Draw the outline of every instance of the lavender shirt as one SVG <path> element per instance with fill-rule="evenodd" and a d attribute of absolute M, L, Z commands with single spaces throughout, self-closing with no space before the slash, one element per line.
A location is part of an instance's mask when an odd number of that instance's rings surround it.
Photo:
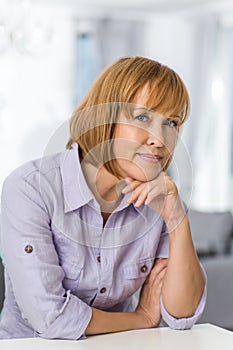
<path fill-rule="evenodd" d="M 16 170 L 5 180 L 2 193 L 1 249 L 5 270 L 6 295 L 0 323 L 0 338 L 15 338 L 36 337 L 70 339 L 78 339 L 83 335 L 92 315 L 91 306 L 99 309 L 111 311 L 134 311 L 138 301 L 135 292 L 142 286 L 154 263 L 155 258 L 166 258 L 169 254 L 169 240 L 162 218 L 147 206 L 136 207 L 127 203 L 127 198 L 130 194 L 123 196 L 120 204 L 111 215 L 103 229 L 103 222 L 99 206 L 88 186 L 83 175 L 79 161 L 77 145 L 73 144 L 73 149 L 27 163 Z M 163 320 L 172 328 L 181 329 L 190 328 L 200 317 L 205 306 L 206 288 L 194 315 L 190 318 L 176 319 L 166 312 L 161 298 L 161 311 Z"/>

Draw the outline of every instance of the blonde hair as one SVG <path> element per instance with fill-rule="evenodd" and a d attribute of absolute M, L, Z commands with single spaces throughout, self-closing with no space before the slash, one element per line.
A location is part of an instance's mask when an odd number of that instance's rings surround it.
<path fill-rule="evenodd" d="M 190 107 L 189 95 L 185 86 L 178 74 L 168 67 L 156 61 L 142 57 L 130 57 L 126 58 L 121 58 L 104 70 L 94 83 L 83 100 L 76 109 L 73 114 L 70 121 L 70 137 L 66 146 L 69 150 L 72 146 L 73 142 L 78 142 L 81 158 L 90 152 L 98 146 L 98 161 L 105 166 L 109 172 L 118 177 L 116 170 L 113 164 L 111 150 L 111 141 L 114 137 L 115 129 L 119 114 L 128 104 L 132 104 L 143 87 L 148 83 L 148 98 L 146 104 L 147 108 L 152 109 L 161 114 L 166 114 L 179 116 L 180 120 L 179 127 L 182 125 L 188 116 Z"/>

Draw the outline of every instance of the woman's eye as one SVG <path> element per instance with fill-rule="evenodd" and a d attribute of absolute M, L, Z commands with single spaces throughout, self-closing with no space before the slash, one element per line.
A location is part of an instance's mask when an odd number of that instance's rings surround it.
<path fill-rule="evenodd" d="M 173 120 L 166 120 L 165 123 L 165 125 L 168 125 L 170 127 L 177 127 L 178 124 L 176 124 L 178 123 Z"/>
<path fill-rule="evenodd" d="M 144 115 L 138 115 L 138 117 L 137 115 L 135 119 L 141 121 L 139 122 L 144 122 L 148 120 L 149 119 L 148 116 Z"/>

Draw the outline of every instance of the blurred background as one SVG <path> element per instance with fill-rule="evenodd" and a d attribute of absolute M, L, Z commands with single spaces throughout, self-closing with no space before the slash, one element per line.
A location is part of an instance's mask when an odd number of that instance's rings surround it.
<path fill-rule="evenodd" d="M 138 55 L 146 56 L 160 61 L 176 70 L 184 80 L 191 96 L 192 109 L 190 117 L 182 134 L 182 142 L 176 153 L 175 161 L 170 171 L 180 188 L 181 193 L 188 205 L 201 210 L 233 210 L 233 67 L 233 0 L 227 0 L 85 0 L 0 0 L 0 172 L 0 190 L 5 177 L 15 168 L 30 159 L 41 157 L 44 153 L 48 143 L 55 131 L 62 125 L 64 132 L 60 133 L 59 147 L 63 149 L 68 133 L 68 120 L 74 109 L 98 74 L 104 67 L 120 57 Z M 59 148 L 56 142 L 56 147 L 50 147 L 50 151 L 55 151 Z"/>
<path fill-rule="evenodd" d="M 233 0 L 227 0 L 85 0 L 0 0 L 0 189 L 5 177 L 15 168 L 24 162 L 42 156 L 51 137 L 58 128 L 63 124 L 63 141 L 58 144 L 63 149 L 68 133 L 68 120 L 76 106 L 100 71 L 107 65 L 122 56 L 142 55 L 161 61 L 176 70 L 184 80 L 190 93 L 192 106 L 190 117 L 182 134 L 182 142 L 176 153 L 175 162 L 170 170 L 174 177 L 186 202 L 194 208 L 202 210 L 233 210 L 233 68 Z"/>
<path fill-rule="evenodd" d="M 184 128 L 173 162 L 169 171 L 179 187 L 180 193 L 190 208 L 190 217 L 193 236 L 197 251 L 206 270 L 208 278 L 208 299 L 206 311 L 201 321 L 208 322 L 233 330 L 233 277 L 233 226 L 231 213 L 233 209 L 233 0 L 51 0 L 0 0 L 0 192 L 4 180 L 11 171 L 23 163 L 46 154 L 64 149 L 68 136 L 68 125 L 71 114 L 97 76 L 104 67 L 120 57 L 139 55 L 158 60 L 176 70 L 184 80 L 191 96 L 191 115 Z M 3 280 L 0 284 L 0 310 L 4 295 Z"/>

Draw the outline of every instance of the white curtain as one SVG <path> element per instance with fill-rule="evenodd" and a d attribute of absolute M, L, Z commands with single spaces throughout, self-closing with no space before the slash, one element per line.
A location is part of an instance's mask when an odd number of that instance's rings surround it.
<path fill-rule="evenodd" d="M 228 60 L 229 54 L 229 40 L 226 29 L 221 24 L 216 16 L 204 16 L 199 23 L 199 38 L 196 53 L 197 70 L 196 71 L 196 94 L 193 106 L 192 121 L 189 125 L 189 135 L 193 134 L 192 158 L 193 160 L 193 187 L 192 206 L 199 209 L 211 211 L 216 210 L 226 210 L 231 208 L 232 204 L 231 181 L 231 125 L 232 117 L 230 113 L 229 88 L 229 69 L 230 65 Z"/>
<path fill-rule="evenodd" d="M 232 115 L 229 107 L 233 104 L 229 95 L 229 91 L 233 91 L 233 80 L 230 87 L 230 80 L 233 75 L 232 63 L 233 59 L 233 53 L 230 60 L 229 46 L 232 39 L 227 35 L 228 31 L 217 14 L 204 13 L 184 16 L 171 16 L 155 17 L 148 23 L 147 38 L 147 55 L 164 63 L 176 70 L 185 82 L 188 88 L 191 98 L 191 114 L 183 129 L 180 142 L 175 153 L 174 161 L 169 171 L 177 184 L 182 197 L 191 208 L 207 211 L 217 211 L 233 209 L 233 188 L 231 188 L 231 148 L 233 143 L 231 131 Z"/>
<path fill-rule="evenodd" d="M 76 90 L 75 103 L 80 102 L 95 79 L 106 66 L 112 63 L 120 57 L 138 55 L 143 53 L 143 47 L 142 43 L 144 22 L 139 20 L 131 20 L 108 18 L 101 18 L 97 19 L 77 19 L 77 33 L 76 42 L 77 46 L 76 73 Z"/>

